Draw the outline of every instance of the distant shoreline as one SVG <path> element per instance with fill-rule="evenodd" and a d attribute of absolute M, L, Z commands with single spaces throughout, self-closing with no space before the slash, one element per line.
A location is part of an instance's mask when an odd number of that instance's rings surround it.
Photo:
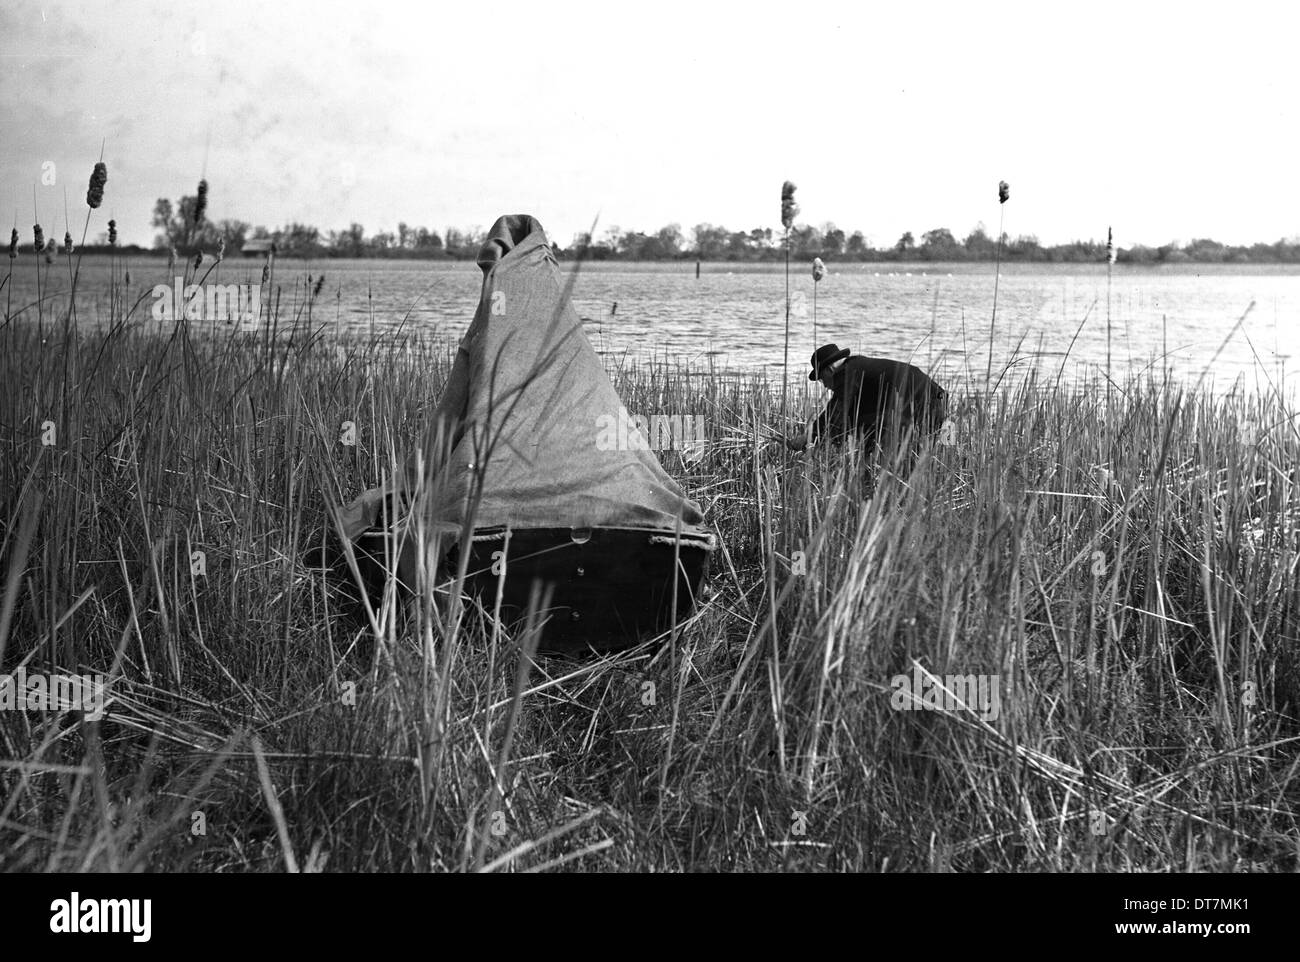
<path fill-rule="evenodd" d="M 1172 262 L 1120 262 L 1113 266 L 1117 274 L 1167 273 L 1172 274 L 1248 275 L 1257 274 L 1300 274 L 1300 261 L 1221 262 L 1184 260 Z M 837 272 L 907 275 L 980 274 L 993 271 L 994 260 L 926 261 L 868 261 L 830 258 L 824 260 L 831 278 Z M 309 265 L 389 264 L 396 268 L 433 267 L 440 270 L 477 269 L 474 259 L 449 256 L 381 256 L 347 257 L 326 255 L 276 254 L 276 262 L 282 266 L 305 269 Z M 697 262 L 693 259 L 643 260 L 605 258 L 583 260 L 581 269 L 605 272 L 657 272 L 694 274 Z M 1060 273 L 1090 275 L 1106 272 L 1106 262 L 1003 260 L 1002 273 Z M 708 260 L 700 262 L 701 275 L 735 273 L 784 273 L 785 260 Z M 111 258 L 166 264 L 167 252 L 135 247 L 112 248 L 87 245 L 74 252 L 74 257 Z M 228 270 L 242 267 L 252 270 L 262 268 L 264 257 L 227 256 L 221 265 Z M 810 261 L 791 261 L 792 276 L 808 274 Z M 14 264 L 14 271 L 22 270 L 22 261 L 31 257 L 25 251 Z M 576 258 L 561 254 L 561 264 L 576 266 Z M 205 253 L 205 268 L 211 264 L 211 255 Z M 186 259 L 178 258 L 178 266 Z"/>

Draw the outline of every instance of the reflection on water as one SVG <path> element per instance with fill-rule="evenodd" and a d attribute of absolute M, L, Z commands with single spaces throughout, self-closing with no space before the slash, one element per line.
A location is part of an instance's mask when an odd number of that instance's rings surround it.
<path fill-rule="evenodd" d="M 1005 366 L 1073 378 L 1105 369 L 1108 346 L 1112 371 L 1167 366 L 1172 376 L 1195 379 L 1216 359 L 1209 374 L 1220 391 L 1242 374 L 1251 385 L 1267 383 L 1300 347 L 1300 268 L 1212 265 L 1158 270 L 1116 269 L 1109 285 L 1105 265 L 1004 265 L 998 287 L 996 324 L 992 324 L 994 265 L 830 264 L 828 277 L 815 287 L 807 264 L 795 267 L 791 274 L 790 377 L 802 377 L 813 347 L 829 340 L 860 353 L 909 359 L 949 380 L 983 380 L 991 365 L 995 377 Z M 697 365 L 780 372 L 785 330 L 785 278 L 781 265 L 707 265 L 696 280 L 693 262 L 667 265 L 583 264 L 574 288 L 574 301 L 595 346 L 608 356 L 678 360 Z M 281 327 L 307 323 L 329 334 L 409 333 L 460 336 L 477 306 L 482 276 L 474 263 L 333 260 L 313 262 L 281 260 L 274 275 Z M 86 257 L 78 283 L 78 316 L 90 324 L 109 316 L 109 259 Z M 170 282 L 164 260 L 135 258 L 128 304 L 140 302 L 133 317 L 148 320 L 153 285 Z M 36 301 L 35 272 L 30 258 L 17 263 L 8 295 L 15 311 Z M 257 283 L 261 262 L 228 259 L 208 279 L 211 284 Z M 49 317 L 51 300 L 66 299 L 67 267 L 56 262 L 41 281 Z M 322 292 L 309 305 L 308 288 L 324 273 Z M 1253 308 L 1232 338 L 1227 337 L 1253 303 Z"/>

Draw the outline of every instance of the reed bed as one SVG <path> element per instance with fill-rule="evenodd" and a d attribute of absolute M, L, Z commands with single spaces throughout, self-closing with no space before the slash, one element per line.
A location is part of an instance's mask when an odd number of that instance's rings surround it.
<path fill-rule="evenodd" d="M 420 438 L 455 345 L 394 337 L 325 341 L 288 316 L 253 334 L 146 333 L 117 315 L 95 332 L 49 321 L 5 316 L 0 386 L 0 671 L 104 672 L 113 700 L 98 723 L 68 712 L 0 712 L 0 867 L 9 870 L 962 870 L 1292 870 L 1297 869 L 1300 450 L 1292 406 L 1281 389 L 1223 396 L 1147 374 L 1118 379 L 1108 412 L 1106 383 L 1008 382 L 993 396 L 957 389 L 952 442 L 879 457 L 822 451 L 788 459 L 769 438 L 783 426 L 780 387 L 761 378 L 652 362 L 620 362 L 614 385 L 635 414 L 704 415 L 709 440 L 699 458 L 666 451 L 662 461 L 702 504 L 721 537 L 704 599 L 672 643 L 582 662 L 532 656 L 529 632 L 511 635 L 470 602 L 426 606 L 404 619 L 386 604 L 368 625 L 350 628 L 327 581 L 299 560 L 329 526 L 326 508 L 374 484 Z M 999 675 L 1002 710 L 900 711 L 891 706 L 891 677 L 920 672 Z M 342 422 L 354 422 L 356 445 L 340 443 Z"/>

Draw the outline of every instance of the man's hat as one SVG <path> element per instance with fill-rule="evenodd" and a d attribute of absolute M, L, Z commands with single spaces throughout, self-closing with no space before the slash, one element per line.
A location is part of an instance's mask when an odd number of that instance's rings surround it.
<path fill-rule="evenodd" d="M 812 370 L 809 376 L 809 380 L 817 380 L 820 376 L 822 368 L 849 356 L 851 352 L 849 349 L 839 349 L 836 344 L 831 343 L 819 347 L 811 357 Z"/>

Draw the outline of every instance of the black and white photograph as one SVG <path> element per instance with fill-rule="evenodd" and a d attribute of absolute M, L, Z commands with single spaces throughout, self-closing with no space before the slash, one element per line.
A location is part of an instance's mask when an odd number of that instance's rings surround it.
<path fill-rule="evenodd" d="M 1153 885 L 1157 876 L 1279 876 L 1300 870 L 1300 122 L 1295 69 L 1300 10 L 1285 3 L 612 3 L 74 2 L 6 1 L 0 9 L 0 311 L 0 875 L 52 879 L 57 893 L 23 927 L 145 943 L 167 912 L 114 895 L 109 875 L 199 876 L 524 874 L 933 875 L 1142 877 L 1127 894 L 1087 910 L 1099 933 L 1249 936 L 1251 909 L 1231 878 Z"/>

